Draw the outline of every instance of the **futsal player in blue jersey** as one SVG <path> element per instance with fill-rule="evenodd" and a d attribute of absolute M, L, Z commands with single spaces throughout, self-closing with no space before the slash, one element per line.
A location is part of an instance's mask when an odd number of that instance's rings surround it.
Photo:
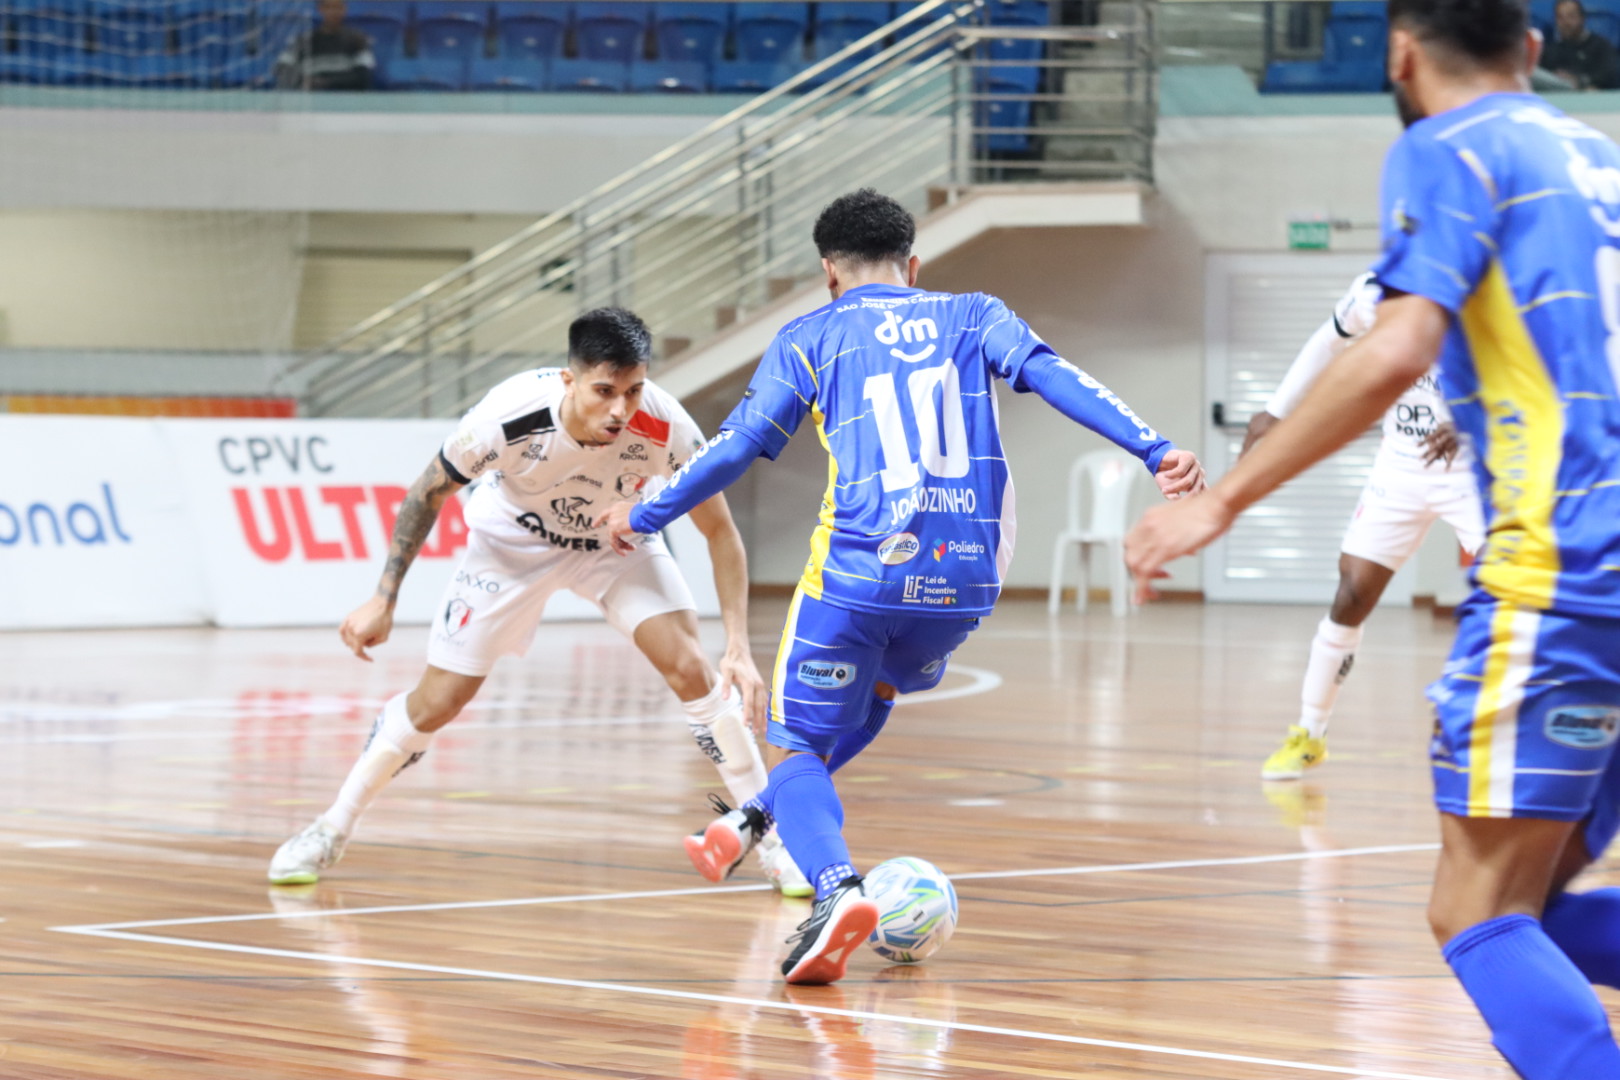
<path fill-rule="evenodd" d="M 710 880 L 722 880 L 774 821 L 790 853 L 816 889 L 817 902 L 782 968 L 790 983 L 828 983 L 842 977 L 848 952 L 869 934 L 878 918 L 841 835 L 843 810 L 829 776 L 868 745 L 886 723 L 895 696 L 936 686 L 951 655 L 995 604 L 1014 545 L 1013 489 L 999 431 L 994 381 L 1035 393 L 1068 416 L 1139 457 L 1168 497 L 1202 489 L 1203 471 L 1192 453 L 1174 448 L 1098 382 L 1063 360 L 1000 301 L 984 294 L 959 295 L 918 290 L 913 218 L 895 201 L 866 188 L 826 206 L 813 230 L 833 302 L 785 327 L 772 342 L 739 405 L 711 441 L 658 493 L 640 505 L 618 504 L 603 518 L 617 545 L 637 533 L 653 533 L 739 478 L 758 456 L 775 459 L 807 416 L 829 456 L 829 476 L 807 564 L 790 606 L 774 672 L 768 731 L 770 782 L 763 794 L 722 816 L 687 842 L 694 863 Z"/>
<path fill-rule="evenodd" d="M 1443 954 L 1488 1024 L 1496 1047 L 1525 1080 L 1612 1080 L 1620 1075 L 1620 1051 L 1590 983 L 1620 987 L 1620 889 L 1566 892 L 1573 877 L 1608 847 L 1620 820 L 1620 407 L 1620 151 L 1610 139 L 1525 92 L 1540 49 L 1521 0 L 1390 0 L 1390 73 L 1407 130 L 1388 155 L 1383 186 L 1385 252 L 1375 268 L 1385 293 L 1373 330 L 1330 367 L 1302 405 L 1203 497 L 1150 512 L 1127 541 L 1131 566 L 1145 582 L 1170 558 L 1196 550 L 1227 529 L 1238 512 L 1366 429 L 1436 358 L 1456 425 L 1473 444 L 1488 530 L 1450 660 L 1429 692 L 1438 719 L 1430 750 L 1443 845 L 1428 915 Z"/>

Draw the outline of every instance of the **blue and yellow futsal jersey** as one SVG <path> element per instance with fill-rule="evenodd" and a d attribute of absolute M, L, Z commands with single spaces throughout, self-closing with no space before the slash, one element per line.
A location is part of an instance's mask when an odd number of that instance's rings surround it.
<path fill-rule="evenodd" d="M 800 588 L 810 598 L 854 610 L 970 618 L 992 610 L 1014 547 L 1014 492 L 1001 442 L 993 379 L 1003 379 L 1016 390 L 1035 389 L 1023 374 L 1058 363 L 1079 385 L 1083 423 L 1136 453 L 1152 471 L 1171 446 L 1096 381 L 1058 359 L 1049 347 L 998 299 L 982 294 L 947 294 L 887 285 L 863 285 L 785 327 L 771 344 L 742 400 L 721 430 L 747 436 L 773 460 L 807 416 L 829 456 L 828 479 Z"/>
<path fill-rule="evenodd" d="M 1375 269 L 1386 290 L 1424 295 L 1457 317 L 1440 359 L 1441 381 L 1457 426 L 1473 443 L 1490 536 L 1473 573 L 1477 585 L 1497 599 L 1536 609 L 1606 617 L 1620 616 L 1620 412 L 1616 381 L 1620 365 L 1620 149 L 1607 137 L 1529 94 L 1494 94 L 1412 126 L 1389 154 L 1383 181 L 1385 253 Z"/>

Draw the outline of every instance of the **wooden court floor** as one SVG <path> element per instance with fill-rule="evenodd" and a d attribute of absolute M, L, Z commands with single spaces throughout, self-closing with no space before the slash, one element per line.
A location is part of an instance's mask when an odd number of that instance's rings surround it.
<path fill-rule="evenodd" d="M 692 874 L 677 841 L 707 818 L 702 795 L 718 788 L 668 694 L 633 650 L 601 624 L 544 627 L 531 656 L 498 669 L 480 700 L 376 804 L 341 865 L 316 887 L 274 890 L 263 879 L 270 852 L 325 805 L 359 749 L 376 705 L 420 671 L 424 631 L 404 629 L 371 666 L 345 656 L 333 631 L 151 631 L 0 635 L 0 1080 L 565 1077 L 718 1080 L 1067 1077 L 1508 1079 L 1428 936 L 1422 915 L 1437 834 L 1428 798 L 1422 687 L 1443 661 L 1450 626 L 1423 612 L 1379 612 L 1343 697 L 1328 763 L 1306 783 L 1262 788 L 1257 766 L 1291 719 L 1315 608 L 1164 605 L 1117 622 L 1102 609 L 1050 619 L 1038 604 L 1007 603 L 959 653 L 941 692 L 903 704 L 877 744 L 839 777 L 857 862 L 919 854 L 953 874 L 961 899 L 961 928 L 945 952 L 917 968 L 889 967 L 864 949 L 836 987 L 787 989 L 776 974 L 781 945 L 809 905 L 775 898 L 752 873 L 712 887 Z M 781 603 L 755 611 L 762 667 L 778 633 Z"/>

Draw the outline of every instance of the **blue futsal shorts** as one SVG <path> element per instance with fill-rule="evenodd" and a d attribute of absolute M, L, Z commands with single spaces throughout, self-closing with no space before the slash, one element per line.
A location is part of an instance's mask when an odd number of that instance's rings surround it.
<path fill-rule="evenodd" d="M 1442 812 L 1465 817 L 1524 817 L 1585 822 L 1588 852 L 1599 857 L 1620 827 L 1620 775 L 1615 748 L 1620 735 L 1620 620 L 1567 615 L 1520 606 L 1476 591 L 1459 610 L 1459 630 L 1443 675 L 1427 691 L 1437 715 L 1431 750 L 1436 804 Z"/>
<path fill-rule="evenodd" d="M 774 669 L 767 741 L 774 746 L 827 756 L 843 733 L 866 723 L 877 682 L 887 683 L 905 694 L 931 689 L 941 681 L 951 654 L 980 623 L 980 618 L 959 619 L 858 611 L 815 600 L 798 589 L 792 599 Z"/>

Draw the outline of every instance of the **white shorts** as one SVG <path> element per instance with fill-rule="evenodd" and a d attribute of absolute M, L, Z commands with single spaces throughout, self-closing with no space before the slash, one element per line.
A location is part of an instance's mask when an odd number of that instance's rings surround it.
<path fill-rule="evenodd" d="M 1476 481 L 1471 471 L 1436 474 L 1374 467 L 1340 548 L 1346 554 L 1365 559 L 1396 571 L 1418 550 L 1435 520 L 1443 520 L 1455 531 L 1460 546 L 1471 556 L 1477 553 L 1484 541 L 1484 525 Z"/>
<path fill-rule="evenodd" d="M 531 543 L 507 544 L 475 530 L 436 612 L 430 635 L 427 662 L 433 666 L 468 676 L 486 676 L 501 655 L 525 655 L 532 642 L 547 601 L 559 590 L 568 590 L 596 605 L 614 627 L 629 638 L 645 619 L 672 611 L 696 609 L 693 596 L 661 537 L 647 537 L 633 554 L 622 556 L 610 550 L 580 552 Z"/>

